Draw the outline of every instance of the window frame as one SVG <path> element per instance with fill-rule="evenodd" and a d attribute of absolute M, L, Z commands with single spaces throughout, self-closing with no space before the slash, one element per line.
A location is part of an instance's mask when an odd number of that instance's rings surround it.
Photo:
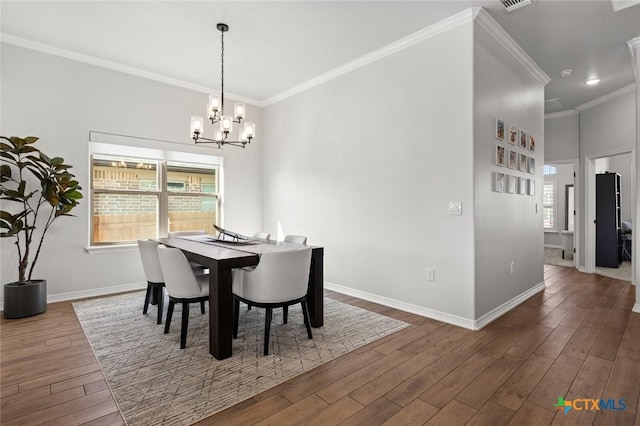
<path fill-rule="evenodd" d="M 558 222 L 557 218 L 558 212 L 558 196 L 557 173 L 557 165 L 553 164 L 544 164 L 543 170 L 546 171 L 548 166 L 552 167 L 555 173 L 551 174 L 544 174 L 544 178 L 542 194 L 543 224 L 544 232 L 557 233 L 558 231 Z M 544 210 L 551 207 L 552 211 L 552 215 L 553 227 L 548 227 L 544 225 Z M 552 203 L 545 203 L 545 187 L 548 185 L 552 185 L 552 194 L 553 198 Z"/>
<path fill-rule="evenodd" d="M 156 237 L 167 237 L 169 228 L 169 196 L 213 197 L 215 201 L 215 222 L 221 225 L 222 211 L 222 159 L 218 157 L 170 151 L 151 150 L 144 148 L 129 147 L 122 153 L 122 146 L 99 143 L 95 143 L 89 154 L 90 189 L 89 200 L 89 248 L 121 247 L 134 245 L 136 240 L 126 241 L 98 242 L 94 241 L 94 196 L 99 193 L 135 195 L 155 195 L 157 199 Z M 157 181 L 157 190 L 130 190 L 94 188 L 94 160 L 95 156 L 125 159 L 134 159 L 144 161 L 152 161 L 157 163 L 156 175 Z M 172 191 L 168 190 L 168 164 L 178 162 L 197 168 L 215 170 L 216 182 L 216 192 L 201 193 L 201 192 Z"/>

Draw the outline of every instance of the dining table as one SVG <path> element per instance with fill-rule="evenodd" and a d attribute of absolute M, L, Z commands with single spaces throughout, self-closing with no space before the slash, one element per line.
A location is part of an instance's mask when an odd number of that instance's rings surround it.
<path fill-rule="evenodd" d="M 194 262 L 209 270 L 209 353 L 217 359 L 221 360 L 232 356 L 233 308 L 232 269 L 258 265 L 261 253 L 290 250 L 302 247 L 299 245 L 275 241 L 250 239 L 241 241 L 225 240 L 207 235 L 205 236 L 187 236 L 157 239 L 161 244 L 181 250 L 189 261 Z M 323 265 L 324 247 L 312 246 L 312 254 L 308 285 L 307 300 L 311 326 L 315 328 L 323 326 L 324 307 L 323 292 Z"/>

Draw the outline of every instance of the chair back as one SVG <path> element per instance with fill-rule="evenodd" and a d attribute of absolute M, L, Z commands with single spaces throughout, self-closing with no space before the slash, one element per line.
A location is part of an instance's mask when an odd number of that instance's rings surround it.
<path fill-rule="evenodd" d="M 178 231 L 168 232 L 168 236 L 169 238 L 173 238 L 181 236 L 192 236 L 203 235 L 207 235 L 207 231 L 205 230 L 187 230 L 183 231 Z"/>
<path fill-rule="evenodd" d="M 175 298 L 193 298 L 200 297 L 204 294 L 195 276 L 189 262 L 184 254 L 181 250 L 160 245 L 157 249 L 160 264 L 165 280 L 165 284 L 168 294 Z"/>
<path fill-rule="evenodd" d="M 284 242 L 288 243 L 305 245 L 307 241 L 307 237 L 306 236 L 294 235 L 286 235 L 284 239 Z"/>
<path fill-rule="evenodd" d="M 157 249 L 159 245 L 159 242 L 151 240 L 138 240 L 138 247 L 144 270 L 145 276 L 148 282 L 157 283 L 161 283 L 165 282 L 161 267 Z"/>
<path fill-rule="evenodd" d="M 259 239 L 266 240 L 268 241 L 270 238 L 270 233 L 264 232 L 256 232 L 253 234 L 253 238 Z"/>
<path fill-rule="evenodd" d="M 312 249 L 308 247 L 294 250 L 263 253 L 258 264 L 254 270 L 243 270 L 242 277 L 234 288 L 234 293 L 243 298 L 260 303 L 277 303 L 301 298 L 307 293 L 310 270 L 311 254 Z"/>

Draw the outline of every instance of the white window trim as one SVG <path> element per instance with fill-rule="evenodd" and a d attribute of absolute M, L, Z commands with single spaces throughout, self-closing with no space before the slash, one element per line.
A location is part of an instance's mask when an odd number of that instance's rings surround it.
<path fill-rule="evenodd" d="M 156 160 L 175 163 L 198 164 L 209 164 L 218 168 L 218 218 L 222 227 L 223 209 L 223 171 L 222 167 L 223 161 L 222 157 L 196 153 L 176 151 L 172 151 L 166 142 L 158 141 L 158 145 L 163 148 L 148 148 L 129 145 L 134 137 L 98 134 L 121 143 L 89 142 L 88 170 L 92 173 L 93 168 L 92 163 L 93 155 L 111 155 L 115 156 Z M 88 202 L 88 244 L 85 251 L 91 254 L 116 252 L 137 250 L 137 245 L 129 242 L 98 245 L 91 245 L 93 223 L 91 210 L 94 203 Z M 160 226 L 159 231 L 161 235 L 167 231 L 166 226 Z M 91 174 L 89 178 L 92 184 L 93 177 Z M 92 188 L 89 195 L 92 196 Z"/>
<path fill-rule="evenodd" d="M 544 223 L 543 225 L 545 233 L 558 233 L 557 211 L 558 209 L 558 194 L 557 175 L 547 175 L 544 180 L 543 187 L 543 198 L 544 196 L 544 185 L 553 184 L 553 204 L 549 206 L 553 207 L 553 213 L 552 217 L 554 226 L 550 228 L 544 227 Z M 544 197 L 542 206 L 544 212 L 544 208 L 549 205 L 544 203 Z"/>

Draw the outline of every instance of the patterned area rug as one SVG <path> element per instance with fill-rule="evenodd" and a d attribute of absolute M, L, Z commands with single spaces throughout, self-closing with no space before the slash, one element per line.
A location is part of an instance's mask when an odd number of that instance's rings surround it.
<path fill-rule="evenodd" d="M 115 296 L 73 303 L 74 308 L 95 353 L 124 418 L 129 425 L 188 425 L 362 346 L 409 326 L 410 324 L 326 298 L 324 327 L 312 329 L 314 340 L 308 340 L 302 318 L 300 305 L 290 307 L 288 324 L 282 323 L 282 309 L 275 310 L 271 331 L 269 356 L 262 356 L 265 309 L 254 308 L 250 311 L 241 305 L 238 339 L 233 342 L 233 356 L 219 362 L 208 353 L 208 307 L 205 315 L 201 315 L 199 303 L 191 306 L 186 350 L 179 349 L 181 307 L 176 305 L 169 335 L 163 334 L 164 324 L 156 325 L 156 309 L 151 305 L 147 316 L 142 314 L 144 291 Z"/>

